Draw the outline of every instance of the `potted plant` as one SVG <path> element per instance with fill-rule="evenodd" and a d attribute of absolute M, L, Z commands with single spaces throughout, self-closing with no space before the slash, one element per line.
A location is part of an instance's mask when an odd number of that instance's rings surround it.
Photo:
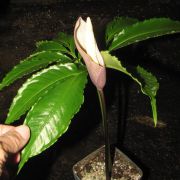
<path fill-rule="evenodd" d="M 180 22 L 171 20 L 167 18 L 155 18 L 143 21 L 131 18 L 117 17 L 107 25 L 105 34 L 107 50 L 99 52 L 94 37 L 92 36 L 93 32 L 89 18 L 86 23 L 82 19 L 78 19 L 75 29 L 74 36 L 68 35 L 64 33 L 60 33 L 54 40 L 38 42 L 36 51 L 13 68 L 3 79 L 0 85 L 0 90 L 14 82 L 16 80 L 28 74 L 33 75 L 22 85 L 12 103 L 5 123 L 8 124 L 12 123 L 19 119 L 22 115 L 27 114 L 24 123 L 30 127 L 31 131 L 31 137 L 29 142 L 22 152 L 21 156 L 21 160 L 18 167 L 18 173 L 28 159 L 39 154 L 48 148 L 57 141 L 60 136 L 66 132 L 73 116 L 79 111 L 84 99 L 83 94 L 87 79 L 87 71 L 98 92 L 102 112 L 102 116 L 104 127 L 105 141 L 106 179 L 110 178 L 111 171 L 110 144 L 108 138 L 108 127 L 105 106 L 105 100 L 103 90 L 106 80 L 106 68 L 111 68 L 119 71 L 127 75 L 140 85 L 141 91 L 150 98 L 155 127 L 157 123 L 156 96 L 159 85 L 156 78 L 146 70 L 139 66 L 135 69 L 136 73 L 130 72 L 123 66 L 118 58 L 113 55 L 113 51 L 137 42 L 156 37 L 180 32 Z M 84 39 L 80 36 L 85 33 L 88 39 Z M 78 35 L 77 29 L 81 28 L 81 33 Z M 86 67 L 82 61 L 82 58 L 85 60 Z M 79 54 L 76 49 L 76 45 L 79 52 Z M 96 53 L 94 59 L 93 53 Z"/>

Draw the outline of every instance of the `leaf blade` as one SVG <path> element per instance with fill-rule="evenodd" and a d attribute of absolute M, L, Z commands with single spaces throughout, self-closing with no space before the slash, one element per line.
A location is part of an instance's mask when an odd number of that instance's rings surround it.
<path fill-rule="evenodd" d="M 27 110 L 29 110 L 32 105 L 40 98 L 44 95 L 46 91 L 58 82 L 66 79 L 74 75 L 73 73 L 69 71 L 69 67 L 70 68 L 75 71 L 74 73 L 76 73 L 76 66 L 75 67 L 72 63 L 68 63 L 66 64 L 54 65 L 35 74 L 25 82 L 19 90 L 10 107 L 8 115 L 6 119 L 5 123 L 8 124 L 12 123 L 17 120 L 24 114 L 25 114 Z"/>
<path fill-rule="evenodd" d="M 159 88 L 159 84 L 155 76 L 148 72 L 146 70 L 139 66 L 136 69 L 137 73 L 140 75 L 141 79 L 140 79 L 133 74 L 129 72 L 128 72 L 126 68 L 122 66 L 121 62 L 119 61 L 117 57 L 113 56 L 107 51 L 101 51 L 106 67 L 120 71 L 125 74 L 129 76 L 131 78 L 137 83 L 138 83 L 140 87 L 143 94 L 147 95 L 150 99 L 152 110 L 154 123 L 156 127 L 157 121 L 157 112 L 156 99 L 156 95 Z"/>
<path fill-rule="evenodd" d="M 73 58 L 77 58 L 75 49 L 77 48 L 75 48 L 74 37 L 71 35 L 67 34 L 63 32 L 62 32 L 58 33 L 58 34 L 57 38 L 56 38 L 53 40 L 59 43 L 64 46 L 67 50 L 66 53 L 67 53 L 73 57 Z"/>
<path fill-rule="evenodd" d="M 62 82 L 58 83 L 52 88 L 49 91 L 46 95 L 37 102 L 29 112 L 25 121 L 25 124 L 29 126 L 31 130 L 31 138 L 28 144 L 25 148 L 22 153 L 21 160 L 18 171 L 22 168 L 25 162 L 31 157 L 36 155 L 40 153 L 49 147 L 56 142 L 59 137 L 67 130 L 69 125 L 72 118 L 79 110 L 84 99 L 83 96 L 83 92 L 87 78 L 87 72 L 82 68 L 77 74 L 70 78 Z M 49 98 L 51 100 L 49 103 Z"/>
<path fill-rule="evenodd" d="M 64 55 L 58 52 L 58 53 L 51 52 L 47 51 L 42 51 L 44 52 L 39 52 L 32 55 L 27 58 L 23 61 L 22 61 L 16 66 L 8 73 L 7 73 L 0 84 L 0 90 L 9 85 L 18 79 L 26 75 L 43 68 L 47 66 L 53 62 L 62 62 L 62 63 L 71 61 L 71 59 Z"/>
<path fill-rule="evenodd" d="M 142 41 L 148 39 L 165 35 L 170 34 L 179 33 L 180 31 L 180 23 L 179 21 L 175 21 L 168 18 L 152 18 L 152 19 L 141 21 L 125 28 L 122 31 L 115 35 L 113 40 L 109 48 L 109 51 L 116 50 L 116 49 L 124 47 L 128 45 Z"/>
<path fill-rule="evenodd" d="M 46 41 L 40 41 L 36 43 L 37 50 L 35 51 L 57 51 L 62 52 L 62 53 L 67 51 L 67 50 L 64 46 L 57 42 L 53 41 L 49 41 L 45 40 Z"/>
<path fill-rule="evenodd" d="M 138 20 L 134 18 L 124 17 L 117 17 L 112 20 L 114 21 L 109 22 L 106 28 L 105 35 L 107 45 L 113 38 L 116 34 L 121 32 L 124 28 L 126 28 L 131 25 L 137 22 L 138 22 Z"/>

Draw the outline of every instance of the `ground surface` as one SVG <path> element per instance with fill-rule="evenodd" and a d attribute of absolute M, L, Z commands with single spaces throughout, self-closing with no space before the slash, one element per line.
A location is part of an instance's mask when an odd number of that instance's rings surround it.
<path fill-rule="evenodd" d="M 141 94 L 138 86 L 128 78 L 112 71 L 108 71 L 108 76 L 109 84 L 106 89 L 107 94 L 111 136 L 111 142 L 116 143 L 118 147 L 132 159 L 144 171 L 144 180 L 176 180 L 180 179 L 180 161 L 179 154 L 180 150 L 179 146 L 180 136 L 180 62 L 180 35 L 175 35 L 156 39 L 125 48 L 117 53 L 123 62 L 133 66 L 138 63 L 145 67 L 158 77 L 160 84 L 160 88 L 157 99 L 158 103 L 159 118 L 165 125 L 155 129 L 149 121 L 151 114 L 150 107 L 148 99 Z M 36 41 L 44 39 L 52 39 L 59 31 L 72 32 L 74 24 L 78 16 L 90 16 L 95 26 L 96 34 L 101 40 L 104 24 L 116 16 L 128 16 L 142 19 L 153 17 L 169 17 L 175 19 L 180 20 L 180 2 L 171 0 L 139 0 L 134 2 L 129 0 L 123 0 L 112 3 L 104 1 L 58 1 L 30 1 L 12 0 L 7 9 L 1 5 L 0 30 L 0 78 L 23 58 L 27 56 L 34 50 Z M 86 89 L 86 95 L 85 102 L 80 113 L 74 119 L 68 132 L 52 147 L 41 155 L 30 160 L 25 166 L 19 175 L 16 180 L 28 179 L 49 180 L 73 180 L 72 169 L 73 164 L 103 144 L 103 137 L 101 131 L 99 110 L 98 109 L 95 90 L 90 83 Z M 4 121 L 11 101 L 23 81 L 17 82 L 9 88 L 4 89 L 0 94 L 0 122 Z M 126 113 L 122 113 L 122 109 L 124 109 Z M 122 126 L 126 128 L 122 132 Z M 122 98 L 124 103 L 120 103 Z"/>

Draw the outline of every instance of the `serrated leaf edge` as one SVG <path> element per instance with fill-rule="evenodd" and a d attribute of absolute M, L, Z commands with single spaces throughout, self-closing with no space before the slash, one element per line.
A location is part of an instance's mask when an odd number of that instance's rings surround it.
<path fill-rule="evenodd" d="M 80 105 L 75 112 L 71 117 L 68 125 L 67 126 L 67 127 L 61 134 L 57 135 L 57 136 L 54 141 L 48 144 L 48 146 L 44 146 L 46 147 L 42 149 L 41 152 L 38 153 L 34 155 L 28 157 L 26 161 L 24 161 L 23 165 L 19 168 L 18 169 L 17 175 L 18 174 L 24 165 L 28 160 L 29 159 L 32 157 L 36 156 L 44 151 L 48 148 L 52 146 L 55 142 L 57 142 L 60 137 L 68 130 L 69 126 L 70 125 L 72 120 L 77 113 L 81 108 L 84 102 L 84 96 L 83 94 L 81 103 Z M 42 97 L 40 97 L 40 98 L 32 107 L 30 111 L 33 110 L 34 106 L 39 102 Z M 85 86 L 87 83 L 87 77 L 86 80 L 84 84 L 84 87 L 82 88 L 84 92 Z M 28 117 L 28 114 L 27 115 Z M 23 154 L 23 151 L 22 152 Z"/>
<path fill-rule="evenodd" d="M 32 55 L 31 55 L 25 59 L 20 61 L 20 63 L 13 67 L 11 71 L 9 71 L 2 80 L 0 84 L 0 90 L 4 89 L 3 88 L 8 86 L 17 80 L 27 75 L 39 70 L 40 69 L 44 68 L 42 67 L 47 67 L 49 65 L 54 62 L 61 62 L 58 60 L 52 60 L 48 62 L 44 65 L 38 66 L 38 69 L 33 70 L 30 72 L 25 73 L 20 77 L 16 78 L 15 80 L 11 82 L 7 81 L 8 83 L 5 84 L 7 85 L 3 85 L 4 81 L 4 80 L 8 75 L 10 72 L 18 68 L 19 64 L 20 66 L 22 62 L 23 64 L 25 61 L 29 61 L 29 59 L 37 55 L 42 54 L 46 52 L 52 52 L 50 51 L 41 51 L 36 53 Z M 56 52 L 56 54 L 61 55 L 70 60 L 71 59 L 67 56 L 59 52 Z"/>
<path fill-rule="evenodd" d="M 120 61 L 119 61 L 117 57 L 110 54 L 109 51 L 101 51 L 101 52 L 103 56 L 103 53 L 109 56 L 110 56 L 117 61 L 118 61 L 117 63 L 125 70 L 123 71 L 117 68 L 113 68 L 112 66 L 107 66 L 107 65 L 105 62 L 106 67 L 110 68 L 115 69 L 122 72 L 127 75 L 131 78 L 136 82 L 139 84 L 141 91 L 141 92 L 149 97 L 151 104 L 153 116 L 155 126 L 156 128 L 157 122 L 157 114 L 156 101 L 155 96 L 148 95 L 148 93 L 147 93 L 143 90 L 143 86 L 139 80 L 131 75 L 131 73 L 130 73 L 122 66 Z M 149 73 L 148 70 L 147 72 Z"/>
<path fill-rule="evenodd" d="M 113 38 L 113 36 L 111 32 L 110 38 L 107 38 L 108 37 L 110 36 L 107 36 L 107 33 L 106 33 L 108 29 L 113 29 L 113 25 L 112 24 L 109 28 L 108 26 L 111 24 L 115 23 L 115 21 L 119 21 L 119 19 L 123 20 L 121 19 L 128 20 L 132 20 L 136 21 L 134 20 L 138 21 L 138 19 L 130 17 L 116 17 L 112 20 L 114 21 L 109 22 L 107 26 L 107 28 L 105 32 L 106 34 L 106 43 L 109 43 Z M 127 27 L 131 26 L 136 23 L 138 22 L 136 22 L 131 25 L 127 25 Z M 120 32 L 121 32 L 124 30 L 122 29 Z M 117 33 L 114 34 L 114 35 L 115 36 Z"/>
<path fill-rule="evenodd" d="M 33 83 L 35 82 L 31 80 L 39 76 L 40 76 L 45 73 L 46 73 L 51 70 L 54 69 L 55 69 L 59 70 L 60 69 L 56 67 L 58 66 L 59 67 L 66 67 L 71 68 L 67 65 L 73 65 L 73 63 L 65 63 L 67 64 L 62 64 L 50 66 L 51 67 L 41 70 L 43 71 L 37 72 L 38 73 L 32 75 L 32 77 L 27 80 L 18 91 L 18 92 L 14 99 L 13 100 L 13 101 L 8 113 L 6 121 L 7 124 L 12 123 L 12 121 L 8 122 L 10 121 L 8 121 L 10 114 L 12 108 L 11 107 L 14 107 L 16 103 L 19 99 L 20 98 L 22 97 L 20 95 L 27 87 L 28 86 Z M 57 81 L 53 83 L 54 84 L 55 84 L 59 81 L 67 78 L 72 76 L 72 74 L 63 78 L 58 79 Z M 48 88 L 47 86 L 44 90 L 49 88 L 49 87 L 53 85 L 51 84 L 49 86 L 48 84 Z M 13 122 L 19 118 L 20 116 L 15 119 L 14 120 Z M 73 73 L 73 75 L 78 74 L 80 73 Z M 43 91 L 39 91 L 39 92 L 35 94 L 38 94 Z M 44 91 L 43 94 L 45 93 Z M 26 112 L 28 111 L 27 109 Z"/>
<path fill-rule="evenodd" d="M 129 45 L 132 44 L 131 42 L 130 42 L 125 45 L 122 44 L 128 40 L 126 38 L 126 41 L 122 41 L 118 46 L 119 47 L 112 47 L 112 43 L 116 41 L 117 40 L 119 35 L 124 34 L 126 30 L 128 30 L 130 26 L 131 26 L 132 29 L 139 25 L 139 23 L 142 24 L 142 23 L 144 24 L 148 22 L 151 22 L 155 20 L 159 20 L 164 21 L 162 20 L 167 20 L 171 21 L 175 23 L 180 23 L 179 21 L 173 20 L 169 18 L 150 18 L 152 19 L 147 19 L 143 21 L 140 21 L 127 27 L 123 29 L 123 30 L 116 34 L 115 35 L 113 40 L 110 46 L 109 47 L 108 51 L 109 49 L 109 51 L 116 50 L 119 48 L 121 48 Z M 139 41 L 144 41 L 148 39 L 154 38 L 170 34 L 172 34 L 180 32 L 178 29 L 178 31 L 174 30 L 170 30 L 170 31 L 162 35 L 155 35 L 151 37 L 148 37 L 142 40 L 136 40 L 134 43 L 141 42 Z M 132 37 L 134 38 L 135 37 L 137 36 Z M 148 33 L 143 33 L 146 34 Z M 128 38 L 131 39 L 132 39 L 132 38 Z M 152 30 L 151 32 L 153 32 Z M 156 30 L 155 32 L 157 32 Z"/>

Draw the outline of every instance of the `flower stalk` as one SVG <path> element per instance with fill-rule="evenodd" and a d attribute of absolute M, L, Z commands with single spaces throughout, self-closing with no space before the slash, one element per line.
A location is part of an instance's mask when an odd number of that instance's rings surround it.
<path fill-rule="evenodd" d="M 109 135 L 108 124 L 106 108 L 106 104 L 103 90 L 98 90 L 97 88 L 98 96 L 100 104 L 102 117 L 103 127 L 104 134 L 105 150 L 105 168 L 106 180 L 110 180 L 111 178 L 112 164 L 110 148 Z"/>

